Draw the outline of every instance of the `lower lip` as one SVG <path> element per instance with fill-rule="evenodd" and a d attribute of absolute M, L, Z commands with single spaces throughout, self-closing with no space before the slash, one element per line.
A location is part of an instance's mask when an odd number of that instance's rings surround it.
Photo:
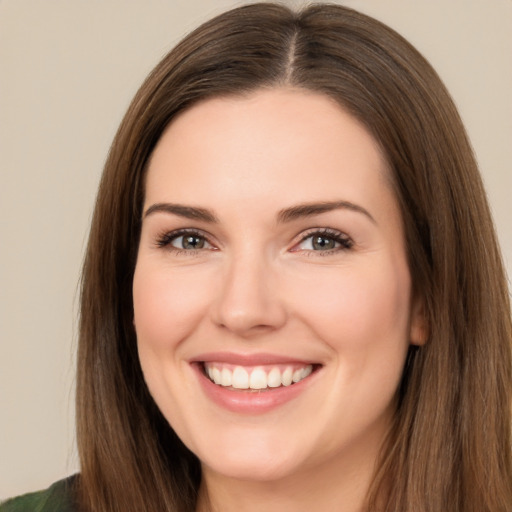
<path fill-rule="evenodd" d="M 261 414 L 272 410 L 292 400 L 305 391 L 310 383 L 318 372 L 315 371 L 303 380 L 288 386 L 283 386 L 276 388 L 269 388 L 260 391 L 242 390 L 235 390 L 231 388 L 223 387 L 214 383 L 205 375 L 201 364 L 194 364 L 192 365 L 198 376 L 201 385 L 206 395 L 216 404 L 232 412 L 247 414 Z"/>

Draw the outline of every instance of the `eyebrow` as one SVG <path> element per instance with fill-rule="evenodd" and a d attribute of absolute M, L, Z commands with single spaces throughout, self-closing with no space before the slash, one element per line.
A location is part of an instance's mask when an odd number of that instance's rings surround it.
<path fill-rule="evenodd" d="M 306 203 L 293 206 L 282 210 L 278 213 L 277 218 L 278 223 L 284 223 L 296 220 L 300 218 L 309 217 L 340 209 L 347 209 L 364 215 L 375 224 L 377 223 L 372 215 L 364 208 L 358 205 L 348 201 L 334 201 L 330 202 Z M 155 213 L 167 213 L 194 220 L 200 220 L 209 223 L 218 223 L 219 221 L 215 214 L 211 210 L 203 208 L 170 203 L 156 203 L 149 207 L 145 212 L 143 218 Z"/>
<path fill-rule="evenodd" d="M 150 215 L 158 212 L 163 213 L 167 213 L 194 220 L 199 220 L 210 223 L 218 223 L 218 219 L 210 210 L 202 208 L 169 203 L 156 203 L 149 207 L 144 214 L 144 218 Z"/>
<path fill-rule="evenodd" d="M 313 216 L 339 209 L 347 209 L 364 215 L 375 224 L 377 223 L 373 216 L 364 208 L 351 202 L 350 201 L 339 201 L 314 203 L 305 203 L 281 210 L 277 215 L 278 222 L 289 222 L 300 218 Z"/>

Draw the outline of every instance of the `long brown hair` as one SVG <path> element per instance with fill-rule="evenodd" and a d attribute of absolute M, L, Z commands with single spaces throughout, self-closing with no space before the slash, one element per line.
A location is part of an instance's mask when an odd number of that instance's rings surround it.
<path fill-rule="evenodd" d="M 382 23 L 349 9 L 334 5 L 312 5 L 297 13 L 281 5 L 262 3 L 240 7 L 214 18 L 188 36 L 158 64 L 136 95 L 112 144 L 98 193 L 83 272 L 77 387 L 77 430 L 81 463 L 80 498 L 85 511 L 194 511 L 201 477 L 199 460 L 180 442 L 157 408 L 146 387 L 139 364 L 133 323 L 132 282 L 140 230 L 146 163 L 162 133 L 177 114 L 200 100 L 221 95 L 240 95 L 263 87 L 290 86 L 327 94 L 366 125 L 381 146 L 393 172 L 393 183 L 403 216 L 414 292 L 423 298 L 429 333 L 428 343 L 409 354 L 400 389 L 395 423 L 381 454 L 368 497 L 367 510 L 389 512 L 501 512 L 512 509 L 510 426 L 512 331 L 508 290 L 488 205 L 468 139 L 452 100 L 434 70 L 410 44 Z"/>

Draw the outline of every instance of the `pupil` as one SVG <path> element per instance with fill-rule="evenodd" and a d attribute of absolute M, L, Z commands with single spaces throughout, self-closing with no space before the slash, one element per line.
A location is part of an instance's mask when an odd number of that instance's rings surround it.
<path fill-rule="evenodd" d="M 204 245 L 204 240 L 201 238 L 197 236 L 185 236 L 183 239 L 183 248 L 186 249 L 199 249 L 203 247 Z"/>
<path fill-rule="evenodd" d="M 331 239 L 331 238 L 320 236 L 313 238 L 313 248 L 315 249 L 324 250 L 333 249 L 335 244 L 334 240 Z"/>

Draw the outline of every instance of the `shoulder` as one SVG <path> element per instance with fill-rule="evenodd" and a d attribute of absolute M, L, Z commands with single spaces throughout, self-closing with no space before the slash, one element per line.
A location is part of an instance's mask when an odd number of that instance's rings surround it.
<path fill-rule="evenodd" d="M 0 504 L 0 512 L 76 512 L 73 496 L 75 487 L 79 476 L 75 475 L 55 483 L 47 489 L 42 491 L 26 494 L 9 500 Z"/>

